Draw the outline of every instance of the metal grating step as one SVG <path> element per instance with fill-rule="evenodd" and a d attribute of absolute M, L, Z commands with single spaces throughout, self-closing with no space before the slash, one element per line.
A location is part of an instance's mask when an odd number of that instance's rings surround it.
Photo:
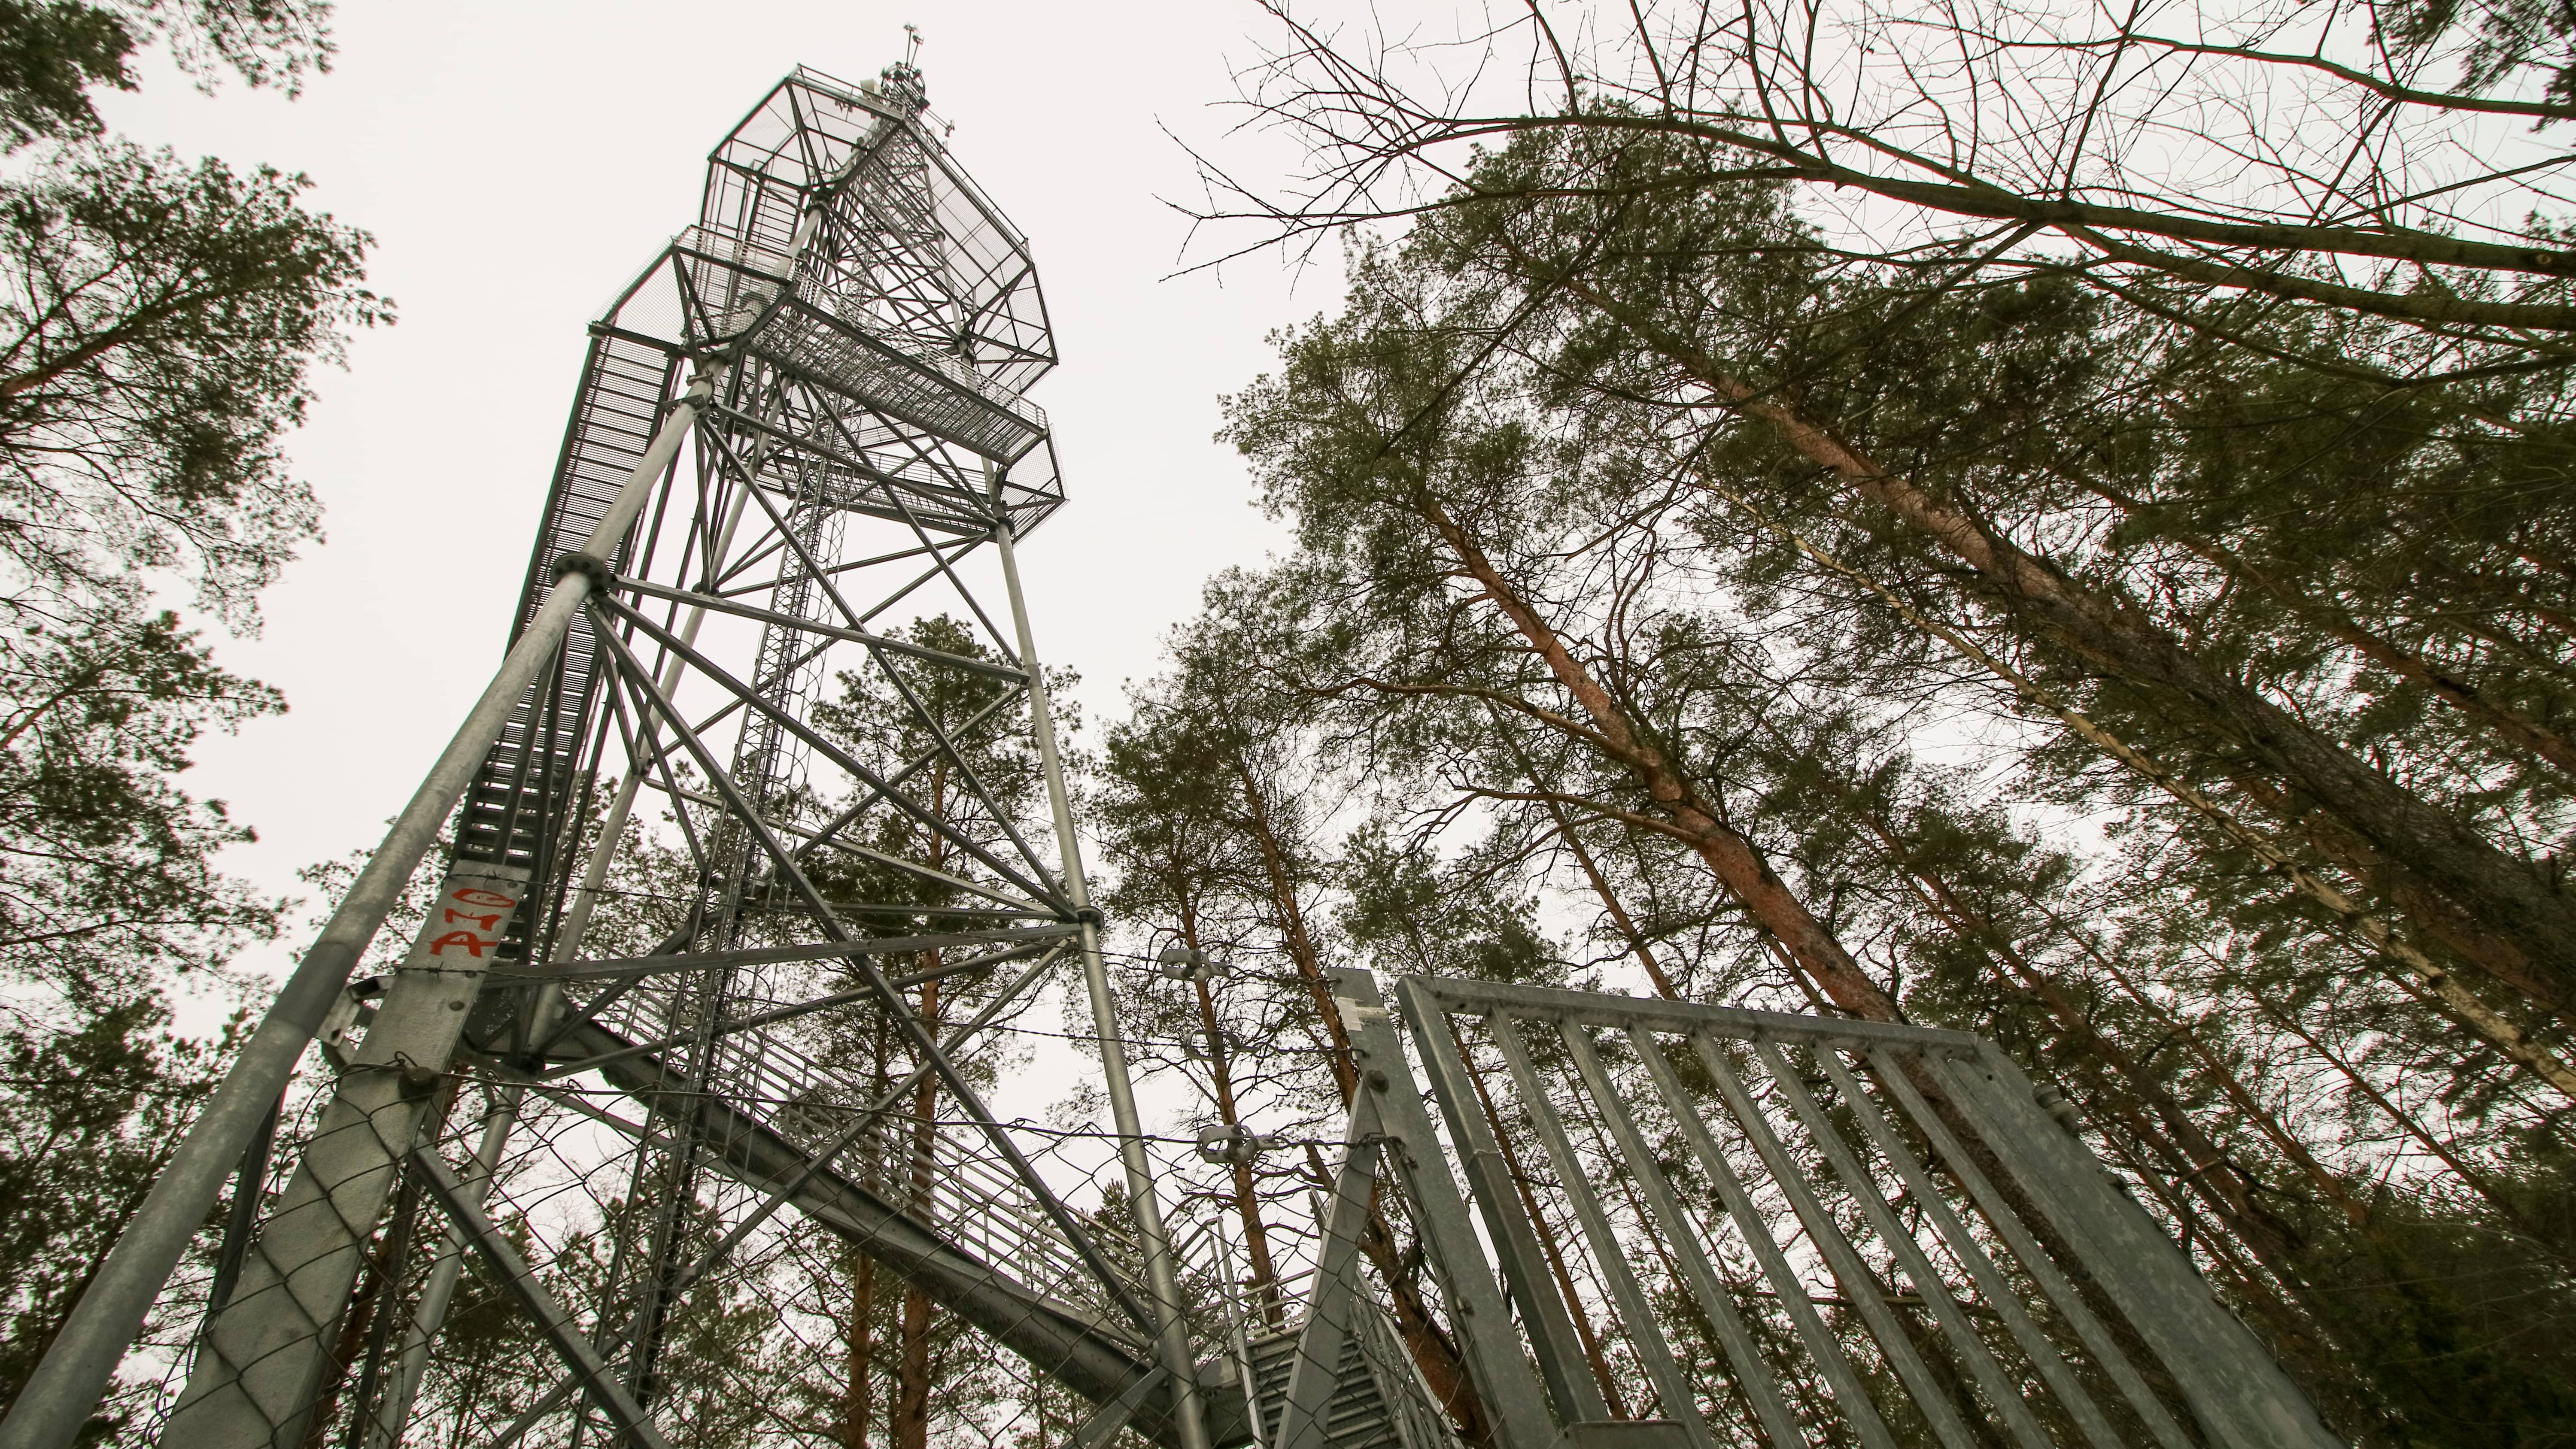
<path fill-rule="evenodd" d="M 921 428 L 932 435 L 1002 462 L 1015 461 L 1044 437 L 1048 425 L 1043 411 L 952 358 L 917 355 L 876 334 L 873 329 L 833 315 L 816 301 L 811 285 L 802 287 L 794 302 L 775 311 L 750 342 L 754 352 L 810 381 Z"/>
<path fill-rule="evenodd" d="M 552 676 L 540 680 L 523 698 L 464 796 L 455 850 L 459 859 L 540 867 L 539 842 L 558 839 L 557 827 L 569 809 L 593 694 L 595 645 L 586 618 L 575 620 Z M 676 361 L 659 348 L 616 336 L 594 338 L 533 553 L 512 638 L 525 628 L 553 582 L 553 560 L 584 545 L 648 446 L 676 381 Z"/>
<path fill-rule="evenodd" d="M 1326 1412 L 1326 1438 L 1333 1449 L 1407 1449 L 1364 1345 L 1365 1330 L 1346 1339 L 1336 1369 L 1335 1392 Z M 1276 1444 L 1301 1334 L 1297 1330 L 1252 1338 L 1247 1345 L 1252 1361 L 1255 1394 L 1260 1406 L 1263 1443 Z"/>

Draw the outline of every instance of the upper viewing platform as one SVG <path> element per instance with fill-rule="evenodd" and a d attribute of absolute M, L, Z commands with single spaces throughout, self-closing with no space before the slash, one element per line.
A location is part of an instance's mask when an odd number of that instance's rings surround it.
<path fill-rule="evenodd" d="M 597 320 L 598 331 L 675 356 L 735 352 L 775 370 L 767 397 L 753 398 L 730 388 L 718 404 L 793 452 L 808 487 L 817 461 L 834 477 L 826 492 L 837 505 L 950 533 L 986 532 L 1001 512 L 1023 533 L 1061 502 L 1045 413 L 1021 395 L 1057 361 L 1028 240 L 954 162 L 935 132 L 918 69 L 898 63 L 879 80 L 853 85 L 802 68 L 783 80 L 711 151 L 700 215 Z"/>

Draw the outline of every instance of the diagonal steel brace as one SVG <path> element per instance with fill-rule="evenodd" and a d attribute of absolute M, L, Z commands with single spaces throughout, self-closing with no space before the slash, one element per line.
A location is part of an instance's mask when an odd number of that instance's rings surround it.
<path fill-rule="evenodd" d="M 1337 1389 L 1344 1347 L 1356 1330 L 1361 1311 L 1360 1242 L 1375 1192 L 1381 1132 L 1377 1090 L 1365 1083 L 1351 1107 L 1346 1134 L 1346 1156 L 1335 1182 L 1308 1320 L 1299 1336 L 1279 1424 L 1272 1442 L 1279 1449 L 1325 1449 L 1330 1437 L 1329 1410 Z"/>
<path fill-rule="evenodd" d="M 642 1408 L 626 1391 L 562 1305 L 539 1283 L 532 1269 L 478 1205 L 466 1186 L 431 1148 L 424 1146 L 412 1150 L 408 1164 L 431 1196 L 539 1327 L 599 1408 L 641 1449 L 671 1449 Z"/>
<path fill-rule="evenodd" d="M 1036 1169 L 867 954 L 852 954 L 851 961 L 917 1055 L 932 1066 L 954 1099 L 963 1107 L 1123 1312 L 1141 1327 L 1153 1332 L 1157 1322 L 1113 1271 L 1088 1232 Z M 602 617 L 598 637 L 627 687 L 642 696 L 671 726 L 734 812 L 793 888 L 825 935 L 863 949 L 767 823 L 685 722 L 669 699 Z"/>

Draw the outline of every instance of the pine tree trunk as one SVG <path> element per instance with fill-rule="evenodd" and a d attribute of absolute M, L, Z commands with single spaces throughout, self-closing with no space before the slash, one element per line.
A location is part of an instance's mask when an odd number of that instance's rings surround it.
<path fill-rule="evenodd" d="M 1252 1291 L 1263 1323 L 1274 1330 L 1285 1327 L 1286 1314 L 1251 1163 L 1245 1159 L 1231 1163 L 1234 1205 L 1243 1229 Z M 1193 982 L 1203 1032 L 1209 1055 L 1212 1086 L 1220 1122 L 1234 1130 L 1242 1127 L 1231 1075 L 1230 1050 L 1215 1011 L 1213 992 L 1203 976 Z M 1193 952 L 1200 951 L 1194 914 L 1184 909 L 1181 924 L 1185 942 Z"/>
<path fill-rule="evenodd" d="M 1434 1398 L 1445 1408 L 1464 1439 L 1478 1449 L 1492 1449 L 1494 1429 L 1460 1351 L 1433 1316 L 1376 1194 L 1385 1190 L 1382 1182 L 1374 1192 L 1359 1246 L 1388 1288 L 1398 1329 Z M 1262 861 L 1274 916 L 1296 972 L 1311 994 L 1331 1045 L 1328 1057 L 1343 1104 L 1347 1107 L 1357 1093 L 1358 1078 L 1350 1044 L 1297 895 L 1287 845 L 1275 830 L 1276 817 L 1252 763 L 1238 751 L 1228 761 L 1242 790 L 1245 829 Z"/>
<path fill-rule="evenodd" d="M 1779 404 L 1751 402 L 1752 390 L 1737 384 L 1745 410 L 1768 421 L 1801 454 L 1824 464 L 1966 563 L 2004 598 L 2104 672 L 2151 688 L 2234 736 L 2233 742 L 2411 876 L 2493 923 L 2496 932 L 2539 959 L 2576 960 L 2576 907 L 2522 863 L 2312 730 L 2245 684 L 2217 670 L 2134 611 L 2096 596 L 1895 476 Z"/>
<path fill-rule="evenodd" d="M 896 1392 L 889 1436 L 892 1449 L 927 1449 L 931 1370 L 929 1345 L 934 1305 L 922 1289 L 907 1283 L 902 1301 L 898 1326 Z M 914 1122 L 911 1134 L 909 1211 L 926 1222 L 935 1224 L 935 1151 L 937 1143 L 935 1078 L 925 1076 L 915 1091 Z M 936 1035 L 939 1023 L 940 983 L 935 980 L 922 984 L 919 1016 L 925 1029 Z M 924 970 L 937 970 L 940 953 L 928 952 Z"/>
<path fill-rule="evenodd" d="M 2319 873 L 2301 865 L 2274 841 L 2249 829 L 2202 789 L 2182 781 L 2063 700 L 1951 629 L 1923 616 L 1883 586 L 1832 558 L 1796 533 L 1779 527 L 1736 495 L 1712 483 L 1709 487 L 1748 509 L 1762 526 L 1775 532 L 1823 566 L 1871 590 L 1896 611 L 2015 688 L 2025 700 L 2054 712 L 2080 738 L 2157 786 L 2262 861 L 2268 869 L 2286 876 L 2293 891 L 2330 911 L 2376 953 L 2400 969 L 2395 978 L 2409 991 L 2431 998 L 2438 1008 L 2514 1063 L 2570 1098 L 2576 1098 L 2576 1073 L 2511 1020 L 2492 1009 L 2460 979 Z M 2342 847 L 2365 859 L 2370 854 L 2312 813 L 2297 820 L 2304 830 L 2343 841 Z M 2268 786 L 2234 775 L 2237 786 L 2259 800 L 2275 796 Z M 2397 893 L 2402 914 L 2408 899 L 2402 886 Z M 2446 914 L 2456 910 L 2447 902 L 2435 902 Z"/>
<path fill-rule="evenodd" d="M 846 1348 L 843 1417 L 839 1437 L 843 1449 L 865 1449 L 876 1412 L 875 1377 L 878 1353 L 876 1328 L 878 1266 L 874 1257 L 852 1249 L 844 1256 L 850 1274 L 852 1303 L 844 1335 Z M 870 1101 L 884 1098 L 891 1083 L 886 1026 L 881 1020 L 868 1037 L 872 1052 Z M 870 1192 L 888 1195 L 885 1154 L 881 1151 L 869 1154 L 861 1185 Z"/>
<path fill-rule="evenodd" d="M 1624 942 L 1663 997 L 1678 1001 L 1684 999 L 1652 951 L 1649 941 L 1636 924 L 1578 832 L 1551 782 L 1539 779 L 1539 771 L 1499 708 L 1488 701 L 1488 714 L 1515 759 L 1535 787 L 1550 794 L 1545 803 L 1559 838 L 1564 841 Z"/>
<path fill-rule="evenodd" d="M 917 1288 L 906 1286 L 901 1308 L 897 1386 L 889 1437 L 893 1449 L 927 1449 L 929 1402 L 931 1386 L 929 1343 L 932 1305 L 927 1295 Z"/>
<path fill-rule="evenodd" d="M 850 1316 L 846 1330 L 845 1383 L 839 1441 L 843 1449 L 867 1449 L 868 1429 L 873 1412 L 874 1328 L 876 1261 L 864 1254 L 853 1252 L 845 1255 L 852 1283 Z"/>
<path fill-rule="evenodd" d="M 1229 760 L 1242 790 L 1247 831 L 1260 855 L 1275 917 L 1294 967 L 1310 993 L 1331 1045 L 1330 1061 L 1342 1102 L 1347 1108 L 1357 1091 L 1357 1079 L 1348 1034 L 1333 1003 L 1330 984 L 1324 978 L 1319 955 L 1308 928 L 1289 867 L 1287 847 L 1277 833 L 1269 801 L 1249 761 L 1238 752 Z"/>
<path fill-rule="evenodd" d="M 2270 814 L 2289 822 L 2309 846 L 2361 885 L 2386 897 L 2393 907 L 2425 935 L 2540 1008 L 2564 1020 L 2576 1017 L 2576 1001 L 2571 1001 L 2562 975 L 2535 970 L 2532 960 L 2518 945 L 2495 935 L 2453 902 L 2391 867 L 2385 857 L 2331 819 L 2297 811 L 2286 794 L 2268 782 L 2234 772 L 2227 777 L 2240 793 Z"/>
<path fill-rule="evenodd" d="M 2259 589 L 2296 614 L 2310 620 L 2361 658 L 2411 683 L 2514 749 L 2535 755 L 2562 770 L 2576 774 L 2576 743 L 2450 674 L 2413 651 L 2367 629 L 2347 612 L 2285 585 L 2216 542 L 2158 527 L 2159 533 L 2233 578 Z M 2139 501 L 2109 486 L 2078 479 L 2079 484 L 2118 507 L 2132 518 L 2150 519 L 2151 510 Z"/>
<path fill-rule="evenodd" d="M 2169 704 L 2176 726 L 2211 728 L 2427 888 L 2441 893 L 2536 961 L 2576 961 L 2576 905 L 2535 870 L 2308 727 L 2255 690 L 2213 666 L 2132 609 L 2092 592 L 1892 471 L 1765 391 L 1733 376 L 1695 347 L 1578 280 L 1567 280 L 1566 289 L 1585 298 L 1741 414 L 1762 421 L 1784 444 L 1960 561 L 1993 594 L 2102 672 L 2149 689 Z"/>
<path fill-rule="evenodd" d="M 1415 508 L 1584 711 L 1598 749 L 1629 772 L 1670 821 L 1674 834 L 1694 849 L 1722 883 L 1786 949 L 1804 975 L 1838 1007 L 1865 1020 L 1901 1021 L 1894 1003 L 1770 867 L 1752 843 L 1728 827 L 1663 751 L 1646 740 L 1627 714 L 1435 497 L 1425 495 L 1415 499 Z"/>

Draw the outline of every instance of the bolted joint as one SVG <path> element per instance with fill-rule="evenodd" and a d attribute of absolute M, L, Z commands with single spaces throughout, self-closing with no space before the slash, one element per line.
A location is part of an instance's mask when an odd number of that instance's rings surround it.
<path fill-rule="evenodd" d="M 403 1097 L 415 1100 L 427 1097 L 445 1080 L 445 1074 L 431 1067 L 422 1064 L 403 1054 L 398 1054 L 389 1062 L 352 1065 L 347 1070 L 351 1073 L 365 1073 L 397 1077 Z"/>
<path fill-rule="evenodd" d="M 1174 981 L 1214 981 L 1230 974 L 1230 967 L 1222 963 L 1210 961 L 1204 951 L 1177 944 L 1164 948 L 1156 959 L 1162 975 Z"/>
<path fill-rule="evenodd" d="M 1078 923 L 1099 927 L 1105 923 L 1105 917 L 1097 907 L 1085 906 L 1073 911 L 1073 920 Z"/>
<path fill-rule="evenodd" d="M 589 580 L 595 592 L 605 592 L 613 585 L 616 575 L 606 560 L 580 551 L 572 551 L 559 556 L 554 562 L 558 580 L 578 574 Z"/>
<path fill-rule="evenodd" d="M 2044 1111 L 2071 1134 L 2080 1134 L 2082 1123 L 2080 1110 L 2062 1089 L 2052 1084 L 2043 1084 L 2034 1089 L 2034 1098 Z"/>
<path fill-rule="evenodd" d="M 1242 1123 L 1229 1124 L 1211 1124 L 1198 1129 L 1196 1140 L 1197 1155 L 1204 1161 L 1215 1164 L 1250 1165 L 1272 1144 L 1270 1140 L 1253 1134 Z"/>

